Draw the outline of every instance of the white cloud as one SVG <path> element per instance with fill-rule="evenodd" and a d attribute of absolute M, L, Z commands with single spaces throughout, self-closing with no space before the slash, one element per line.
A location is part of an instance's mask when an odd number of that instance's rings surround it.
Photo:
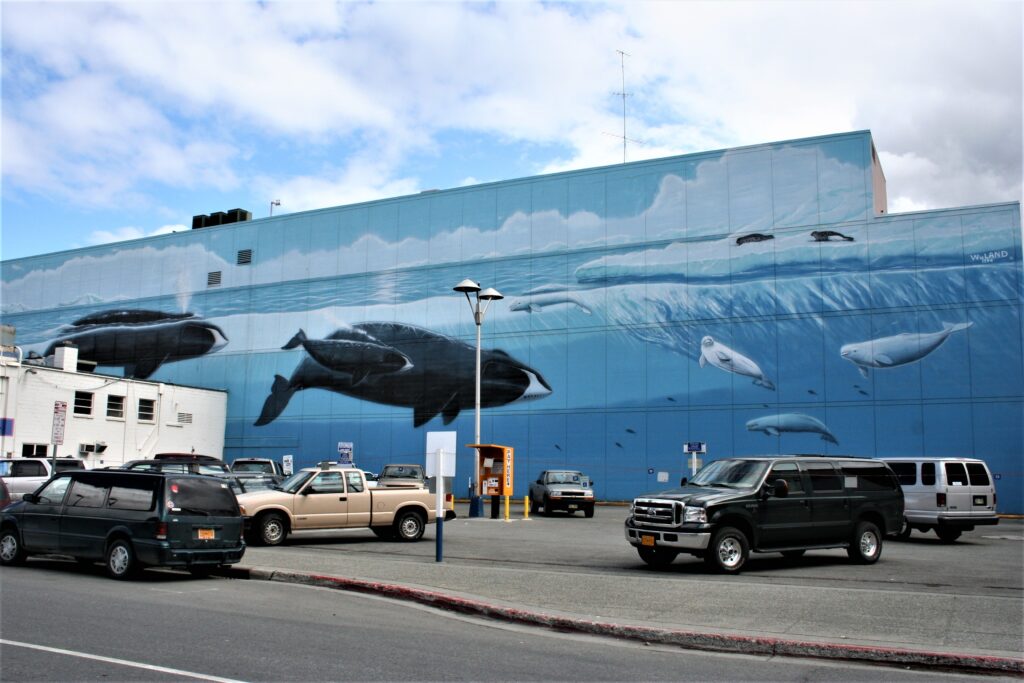
<path fill-rule="evenodd" d="M 130 240 L 182 231 L 188 229 L 184 224 L 168 224 L 149 231 L 133 226 L 126 226 L 111 230 L 100 230 L 94 231 L 89 235 L 88 244 L 93 245 Z"/>

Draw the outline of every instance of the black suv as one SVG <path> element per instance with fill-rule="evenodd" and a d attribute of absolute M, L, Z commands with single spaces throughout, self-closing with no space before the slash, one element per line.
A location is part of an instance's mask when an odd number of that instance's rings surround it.
<path fill-rule="evenodd" d="M 750 552 L 780 552 L 787 557 L 798 557 L 810 549 L 846 548 L 851 560 L 867 564 L 876 562 L 881 555 L 883 535 L 897 532 L 901 528 L 904 504 L 902 491 L 892 470 L 882 461 L 848 457 L 784 456 L 723 459 L 705 465 L 688 483 L 684 478 L 681 488 L 635 499 L 625 525 L 625 536 L 646 563 L 657 567 L 669 565 L 682 551 L 703 558 L 712 568 L 725 573 L 739 572 Z"/>
<path fill-rule="evenodd" d="M 0 563 L 7 566 L 23 562 L 27 554 L 66 554 L 83 563 L 104 560 L 107 573 L 115 579 L 129 578 L 144 566 L 184 567 L 196 575 L 208 574 L 215 566 L 239 563 L 246 548 L 242 538 L 243 519 L 228 482 L 218 478 L 185 474 L 136 472 L 116 470 L 62 472 L 37 490 L 0 512 Z"/>

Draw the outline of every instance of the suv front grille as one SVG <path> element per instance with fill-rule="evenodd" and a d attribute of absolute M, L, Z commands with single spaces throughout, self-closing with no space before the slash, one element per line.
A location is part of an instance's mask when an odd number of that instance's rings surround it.
<path fill-rule="evenodd" d="M 635 523 L 642 525 L 669 527 L 674 527 L 680 524 L 682 517 L 683 504 L 677 501 L 641 498 L 634 500 L 633 514 Z"/>

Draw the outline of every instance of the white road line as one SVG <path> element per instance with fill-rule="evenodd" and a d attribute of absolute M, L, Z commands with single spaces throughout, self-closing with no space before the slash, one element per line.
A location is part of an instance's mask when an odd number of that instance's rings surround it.
<path fill-rule="evenodd" d="M 219 683 L 244 683 L 233 679 L 224 678 L 165 667 L 145 664 L 119 659 L 63 649 L 22 642 L 0 639 L 0 644 L 26 648 L 98 661 L 141 669 L 157 672 L 184 676 L 206 681 L 211 681 Z"/>

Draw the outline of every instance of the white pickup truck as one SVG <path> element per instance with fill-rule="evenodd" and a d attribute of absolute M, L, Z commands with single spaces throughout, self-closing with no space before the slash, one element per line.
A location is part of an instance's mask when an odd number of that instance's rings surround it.
<path fill-rule="evenodd" d="M 23 494 L 33 492 L 46 482 L 56 473 L 68 470 L 76 470 L 85 469 L 84 462 L 73 458 L 56 458 L 56 466 L 54 470 L 52 459 L 39 457 L 15 457 L 13 458 L 0 458 L 0 475 L 7 487 L 12 499 L 20 500 Z"/>
<path fill-rule="evenodd" d="M 319 529 L 369 528 L 379 537 L 387 540 L 416 541 L 422 537 L 426 524 L 436 521 L 435 496 L 422 486 L 411 488 L 371 488 L 367 483 L 362 470 L 323 464 L 317 467 L 300 470 L 284 481 L 277 489 L 240 494 L 237 498 L 246 520 L 247 538 L 252 545 L 280 545 L 291 531 Z M 455 518 L 454 511 L 448 510 L 445 519 Z"/>

